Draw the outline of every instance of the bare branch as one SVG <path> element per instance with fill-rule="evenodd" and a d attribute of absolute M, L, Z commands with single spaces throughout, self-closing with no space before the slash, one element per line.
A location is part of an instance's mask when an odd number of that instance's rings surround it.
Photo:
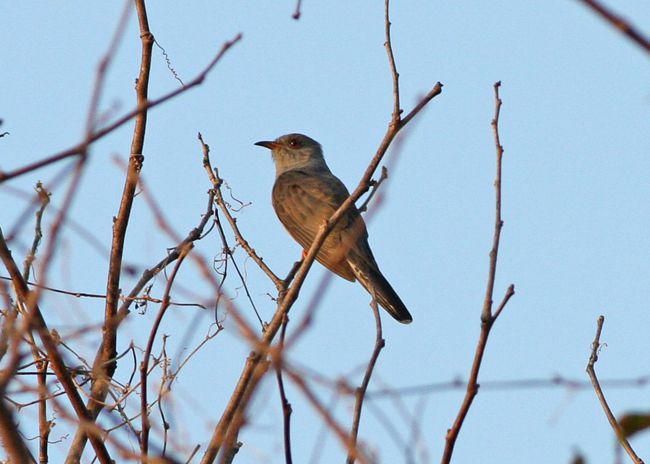
<path fill-rule="evenodd" d="M 8 455 L 10 462 L 21 463 L 33 463 L 35 461 L 24 441 L 16 424 L 12 410 L 8 408 L 4 399 L 0 399 L 0 438 L 4 448 Z"/>
<path fill-rule="evenodd" d="M 198 138 L 202 146 L 203 158 L 203 165 L 213 186 L 213 190 L 216 196 L 216 202 L 226 218 L 234 234 L 237 241 L 248 254 L 262 270 L 272 281 L 278 290 L 284 289 L 284 282 L 264 263 L 263 258 L 260 257 L 244 238 L 240 231 L 225 202 L 221 190 L 223 183 L 223 179 L 219 178 L 218 168 L 212 168 L 212 164 L 210 160 L 210 147 L 204 140 L 200 132 Z"/>
<path fill-rule="evenodd" d="M 601 346 L 600 342 L 600 338 L 604 322 L 604 316 L 601 315 L 598 319 L 597 324 L 597 328 L 594 340 L 591 346 L 591 353 L 586 370 L 590 378 L 597 396 L 608 420 L 617 437 L 618 441 L 632 460 L 637 464 L 643 464 L 643 460 L 637 455 L 629 443 L 623 431 L 612 412 L 606 400 L 600 385 L 594 368 L 595 364 L 598 360 L 598 354 Z"/>
<path fill-rule="evenodd" d="M 292 18 L 296 20 L 299 20 L 301 15 L 301 8 L 302 0 L 296 0 L 296 5 L 293 15 L 292 13 Z"/>
<path fill-rule="evenodd" d="M 282 356 L 280 356 L 280 360 L 275 367 L 283 414 L 283 432 L 284 440 L 285 462 L 287 464 L 292 464 L 290 421 L 292 411 L 292 407 L 287 398 L 285 391 L 282 373 Z M 286 330 L 289 319 L 286 315 L 282 326 L 278 348 L 282 354 L 284 351 L 284 343 L 286 334 Z"/>
<path fill-rule="evenodd" d="M 648 53 L 650 53 L 650 39 L 646 37 L 627 21 L 613 12 L 602 4 L 595 0 L 579 0 L 590 8 L 600 16 L 632 41 L 638 45 Z"/>
<path fill-rule="evenodd" d="M 351 444 L 355 453 L 348 453 L 347 464 L 354 464 L 357 446 L 357 441 L 362 408 L 365 396 L 373 371 L 381 350 L 385 345 L 385 341 L 383 338 L 381 320 L 376 301 L 374 297 L 370 305 L 374 314 L 376 327 L 376 336 L 374 348 L 370 359 L 361 385 L 356 389 L 355 396 L 355 402 L 354 417 L 350 435 Z"/>
<path fill-rule="evenodd" d="M 501 105 L 502 103 L 499 95 L 500 81 L 494 84 L 495 100 L 495 115 L 492 121 L 496 151 L 495 204 L 495 223 L 492 248 L 490 252 L 490 259 L 486 292 L 481 315 L 481 330 L 463 402 L 452 427 L 448 430 L 442 460 L 443 464 L 448 464 L 451 460 L 455 444 L 461 428 L 479 388 L 478 377 L 491 328 L 509 300 L 514 294 L 514 285 L 510 285 L 497 311 L 492 315 L 492 307 L 501 229 L 503 225 L 501 217 L 501 171 L 503 152 L 499 137 L 498 126 Z"/>
<path fill-rule="evenodd" d="M 25 320 L 28 330 L 35 329 L 38 333 L 42 341 L 53 369 L 77 415 L 82 428 L 87 429 L 91 443 L 100 462 L 108 464 L 111 460 L 102 440 L 93 427 L 89 427 L 89 422 L 91 418 L 90 412 L 85 407 L 68 369 L 65 365 L 52 336 L 47 327 L 37 303 L 36 295 L 30 292 L 24 281 L 0 231 L 0 257 L 11 277 L 18 297 L 28 310 Z"/>
<path fill-rule="evenodd" d="M 225 42 L 221 49 L 214 58 L 199 75 L 185 85 L 156 99 L 146 101 L 124 115 L 114 122 L 104 128 L 97 131 L 80 143 L 74 146 L 56 154 L 9 172 L 0 172 L 0 183 L 57 162 L 67 158 L 77 156 L 85 152 L 88 146 L 127 123 L 140 114 L 169 100 L 177 96 L 202 83 L 210 72 L 230 48 L 242 39 L 242 33 L 235 36 L 232 40 Z"/>
<path fill-rule="evenodd" d="M 180 268 L 185 258 L 192 248 L 190 243 L 183 248 L 179 257 L 167 282 L 163 298 L 163 303 L 160 308 L 151 330 L 140 369 L 141 379 L 141 387 L 140 391 L 141 401 L 141 416 L 142 426 L 140 446 L 142 459 L 146 460 L 148 456 L 149 432 L 150 427 L 147 394 L 148 394 L 147 387 L 149 360 L 150 360 L 154 341 L 165 313 L 169 306 L 170 296 L 171 289 Z"/>
<path fill-rule="evenodd" d="M 392 48 L 391 34 L 390 33 L 391 25 L 389 11 L 389 0 L 385 0 L 385 41 L 384 45 L 387 53 L 392 79 L 393 91 L 393 110 L 391 123 L 395 125 L 399 124 L 402 111 L 400 107 L 399 73 L 398 73 Z"/>

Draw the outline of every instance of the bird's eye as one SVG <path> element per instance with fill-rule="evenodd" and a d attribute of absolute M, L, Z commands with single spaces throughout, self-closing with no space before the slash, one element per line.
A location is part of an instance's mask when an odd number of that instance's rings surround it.
<path fill-rule="evenodd" d="M 292 138 L 294 139 L 290 139 L 289 144 L 290 147 L 293 148 L 299 148 L 301 145 L 300 141 L 298 139 Z"/>

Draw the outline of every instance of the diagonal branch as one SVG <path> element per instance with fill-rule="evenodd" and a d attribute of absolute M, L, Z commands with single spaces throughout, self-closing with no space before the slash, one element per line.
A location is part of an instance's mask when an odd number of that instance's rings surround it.
<path fill-rule="evenodd" d="M 111 459 L 97 430 L 91 422 L 91 414 L 85 406 L 77 388 L 58 350 L 56 342 L 48 329 L 37 302 L 36 295 L 29 290 L 7 246 L 1 231 L 0 232 L 0 257 L 10 276 L 19 300 L 24 304 L 28 311 L 24 318 L 28 330 L 36 330 L 40 337 L 55 375 L 63 387 L 69 400 L 72 405 L 80 423 L 80 427 L 88 433 L 91 443 L 100 462 L 108 464 Z"/>
<path fill-rule="evenodd" d="M 635 43 L 645 50 L 648 53 L 650 53 L 650 39 L 644 35 L 630 24 L 629 22 L 614 13 L 614 12 L 595 0 L 579 0 L 590 8 L 606 21 Z"/>
<path fill-rule="evenodd" d="M 112 123 L 102 129 L 97 130 L 80 143 L 63 151 L 17 169 L 13 171 L 5 172 L 0 171 L 0 184 L 8 180 L 71 157 L 77 156 L 85 152 L 89 145 L 109 134 L 130 121 L 142 113 L 167 101 L 187 91 L 196 86 L 201 85 L 211 71 L 231 47 L 241 40 L 243 36 L 241 33 L 236 35 L 233 39 L 225 42 L 220 50 L 213 59 L 199 75 L 185 85 L 174 90 L 156 99 L 147 100 Z"/>
<path fill-rule="evenodd" d="M 627 439 L 622 429 L 608 405 L 596 374 L 594 366 L 598 359 L 598 353 L 601 347 L 600 338 L 604 321 L 604 316 L 598 317 L 596 334 L 591 346 L 591 353 L 586 370 L 591 380 L 593 387 L 609 422 L 616 435 L 619 442 L 631 459 L 637 464 L 643 464 L 644 461 L 636 454 Z"/>

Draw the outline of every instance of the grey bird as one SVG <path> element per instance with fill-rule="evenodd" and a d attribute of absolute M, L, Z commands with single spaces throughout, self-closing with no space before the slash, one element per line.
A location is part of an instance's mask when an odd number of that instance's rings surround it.
<path fill-rule="evenodd" d="M 276 169 L 276 177 L 272 193 L 272 203 L 278 217 L 289 233 L 305 250 L 309 249 L 323 222 L 329 219 L 349 196 L 349 192 L 341 180 L 334 176 L 325 162 L 320 144 L 311 138 L 301 134 L 288 134 L 271 141 L 261 141 L 254 144 L 270 149 Z M 402 301 L 380 271 L 368 243 L 368 235 L 365 223 L 356 207 L 352 205 L 326 238 L 316 257 L 318 261 L 332 272 L 349 281 L 358 280 L 361 284 L 393 318 L 402 323 L 412 323 L 412 317 Z"/>

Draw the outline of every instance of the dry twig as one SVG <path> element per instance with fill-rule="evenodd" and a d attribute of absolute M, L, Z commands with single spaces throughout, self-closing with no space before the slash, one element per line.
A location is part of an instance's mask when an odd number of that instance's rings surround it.
<path fill-rule="evenodd" d="M 496 194 L 495 223 L 492 248 L 490 252 L 490 259 L 486 292 L 481 315 L 481 330 L 464 399 L 453 425 L 447 432 L 444 452 L 441 463 L 445 464 L 450 462 L 458 435 L 479 388 L 478 377 L 482 361 L 491 329 L 507 303 L 514 294 L 514 285 L 509 286 L 503 299 L 496 311 L 492 314 L 493 297 L 501 230 L 503 225 L 501 217 L 501 173 L 503 150 L 499 137 L 498 126 L 501 105 L 502 103 L 499 95 L 500 81 L 494 84 L 495 100 L 495 114 L 492 124 L 496 148 L 496 176 L 494 185 Z"/>
<path fill-rule="evenodd" d="M 631 446 L 618 422 L 610 409 L 596 375 L 594 366 L 598 359 L 598 354 L 601 346 L 600 342 L 600 338 L 605 317 L 601 315 L 598 319 L 597 324 L 597 328 L 594 340 L 591 346 L 591 353 L 586 370 L 591 380 L 593 387 L 608 420 L 617 437 L 620 444 L 632 460 L 637 464 L 643 464 L 644 461 L 637 455 Z"/>
<path fill-rule="evenodd" d="M 360 423 L 361 413 L 365 396 L 373 371 L 381 350 L 385 345 L 385 341 L 383 338 L 381 320 L 376 301 L 373 297 L 371 305 L 375 320 L 376 328 L 376 336 L 374 348 L 361 384 L 355 391 L 355 403 L 353 423 L 351 430 L 350 437 L 353 450 L 356 452 L 358 434 Z M 355 458 L 355 453 L 348 453 L 347 464 L 354 464 Z"/>

